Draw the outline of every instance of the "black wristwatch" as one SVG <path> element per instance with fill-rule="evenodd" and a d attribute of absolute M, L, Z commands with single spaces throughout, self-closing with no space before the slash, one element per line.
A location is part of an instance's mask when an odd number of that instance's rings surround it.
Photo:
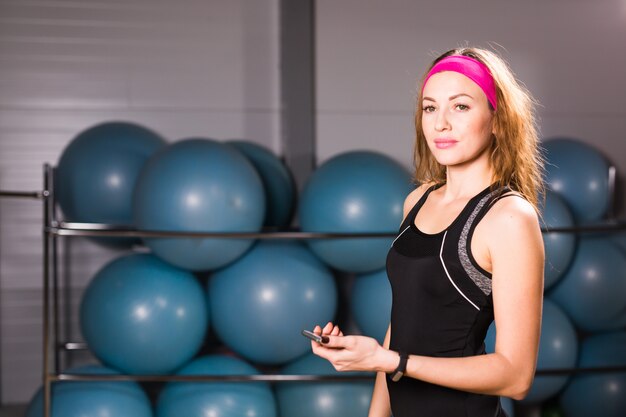
<path fill-rule="evenodd" d="M 397 382 L 398 381 L 402 378 L 406 371 L 406 369 L 408 358 L 409 355 L 405 352 L 399 352 L 400 360 L 398 365 L 396 369 L 392 372 L 390 377 L 393 382 Z"/>

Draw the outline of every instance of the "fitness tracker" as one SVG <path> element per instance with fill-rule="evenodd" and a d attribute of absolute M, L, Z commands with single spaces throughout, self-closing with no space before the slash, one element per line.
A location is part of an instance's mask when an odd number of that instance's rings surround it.
<path fill-rule="evenodd" d="M 409 355 L 405 352 L 399 352 L 400 359 L 399 363 L 397 367 L 391 374 L 391 379 L 394 383 L 398 381 L 402 378 L 406 371 L 406 369 L 408 358 Z"/>

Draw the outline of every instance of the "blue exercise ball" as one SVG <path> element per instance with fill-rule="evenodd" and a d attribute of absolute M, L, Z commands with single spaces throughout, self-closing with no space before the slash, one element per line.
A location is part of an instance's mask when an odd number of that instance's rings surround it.
<path fill-rule="evenodd" d="M 594 374 L 588 373 L 575 375 L 560 397 L 560 404 L 568 417 L 587 417 L 591 416 L 614 417 L 624 417 L 626 410 L 626 372 L 598 373 Z M 626 331 L 621 330 L 617 332 L 593 335 L 582 342 L 578 367 L 582 368 L 605 367 L 626 367 Z"/>
<path fill-rule="evenodd" d="M 152 408 L 148 397 L 137 383 L 130 381 L 65 381 L 53 383 L 51 391 L 52 399 L 50 417 L 153 417 Z M 44 401 L 43 388 L 40 388 L 31 400 L 25 413 L 25 417 L 44 417 Z M 98 365 L 87 365 L 81 367 L 70 369 L 64 372 L 72 374 L 116 375 L 120 372 Z"/>
<path fill-rule="evenodd" d="M 80 307 L 80 324 L 83 336 L 89 348 L 103 363 L 130 374 L 168 374 L 192 358 L 201 346 L 208 326 L 208 309 L 203 288 L 192 274 L 172 266 L 149 254 L 133 254 L 116 259 L 103 267 L 94 277 L 85 291 Z"/>
<path fill-rule="evenodd" d="M 232 147 L 213 140 L 196 138 L 179 141 L 168 146 L 151 158 L 142 171 L 136 186 L 133 211 L 136 226 L 141 229 L 167 231 L 206 232 L 257 232 L 261 230 L 265 213 L 265 198 L 262 182 L 254 167 L 241 153 Z M 144 240 L 156 255 L 169 263 L 182 268 L 195 271 L 215 269 L 232 262 L 245 253 L 253 243 L 252 239 L 180 238 L 149 238 Z"/>
<path fill-rule="evenodd" d="M 564 138 L 556 138 L 545 141 L 547 181 L 549 187 L 563 197 L 571 210 L 578 224 L 589 223 L 602 219 L 608 210 L 610 198 L 608 178 L 609 162 L 595 148 L 583 142 L 574 139 Z"/>
<path fill-rule="evenodd" d="M 268 149 L 260 145 L 246 141 L 229 141 L 228 143 L 234 146 L 248 158 L 259 174 L 264 186 L 267 208 L 264 221 L 264 226 L 282 228 L 288 227 L 292 220 L 296 199 L 296 189 L 294 180 L 291 173 L 282 161 Z"/>
<path fill-rule="evenodd" d="M 314 172 L 306 184 L 302 193 L 299 211 L 301 229 L 306 232 L 363 233 L 395 232 L 402 220 L 404 200 L 413 187 L 409 173 L 398 163 L 385 155 L 368 151 L 354 151 L 338 155 L 325 162 Z M 307 241 L 308 245 L 317 256 L 330 266 L 343 271 L 359 273 L 371 272 L 384 268 L 388 250 L 394 238 L 356 238 L 352 239 L 316 239 Z"/>
<path fill-rule="evenodd" d="M 500 401 L 502 409 L 506 412 L 508 417 L 515 417 L 515 409 L 514 402 L 511 398 L 505 397 L 500 397 Z"/>
<path fill-rule="evenodd" d="M 372 381 L 339 381 L 301 382 L 279 383 L 276 388 L 277 399 L 281 417 L 367 417 L 372 395 L 374 383 L 373 381 L 374 375 L 371 373 Z M 365 373 L 345 372 L 337 372 L 329 362 L 313 354 L 308 354 L 291 363 L 282 369 L 281 373 L 291 375 L 321 375 L 325 376 L 370 375 Z"/>
<path fill-rule="evenodd" d="M 242 416 L 265 417 L 277 417 L 275 397 L 270 387 L 266 382 L 168 382 L 161 392 L 156 405 L 156 417 L 238 417 Z M 210 355 L 197 358 L 178 371 L 176 375 L 255 375 L 260 374 L 253 366 L 237 358 L 223 355 Z"/>
<path fill-rule="evenodd" d="M 310 348 L 310 342 L 300 334 L 303 329 L 312 329 L 314 325 L 326 323 L 334 318 L 337 306 L 337 288 L 332 274 L 306 247 L 296 242 L 261 241 L 238 261 L 214 273 L 210 279 L 208 292 L 212 324 L 216 334 L 225 344 L 246 359 L 263 364 L 279 364 L 288 362 L 307 352 Z"/>
<path fill-rule="evenodd" d="M 610 240 L 618 246 L 625 256 L 626 256 L 626 232 L 621 232 L 617 233 L 613 233 L 610 238 Z"/>
<path fill-rule="evenodd" d="M 574 256 L 576 245 L 576 233 L 549 232 L 553 228 L 561 228 L 572 227 L 575 225 L 573 217 L 570 210 L 562 198 L 557 194 L 549 190 L 546 194 L 545 204 L 541 208 L 541 213 L 542 227 L 548 230 L 543 233 L 543 239 L 545 250 L 544 283 L 544 289 L 547 289 L 555 284 L 562 276 L 569 266 Z"/>
<path fill-rule="evenodd" d="M 352 286 L 350 304 L 353 317 L 356 323 L 363 334 L 377 339 L 379 343 L 383 343 L 390 321 L 392 298 L 391 286 L 385 269 L 376 272 L 357 276 Z"/>
<path fill-rule="evenodd" d="M 142 168 L 150 157 L 166 144 L 164 139 L 153 131 L 137 124 L 124 122 L 106 122 L 92 127 L 79 133 L 64 149 L 58 163 L 55 173 L 55 196 L 67 222 L 103 223 L 126 226 L 132 226 L 132 195 L 136 181 Z M 98 238 L 93 240 L 101 244 L 113 247 L 129 246 L 139 240 L 126 238 Z"/>
<path fill-rule="evenodd" d="M 545 299 L 543 305 L 541 332 L 537 364 L 537 370 L 543 370 L 569 368 L 574 368 L 577 360 L 578 342 L 576 331 L 568 316 L 554 303 L 549 300 Z M 569 380 L 569 375 L 560 375 L 556 376 L 548 375 L 537 375 L 528 394 L 521 402 L 526 403 L 539 403 L 557 394 Z M 486 352 L 490 353 L 495 352 L 495 342 L 497 330 L 493 322 L 489 329 L 485 340 Z"/>
<path fill-rule="evenodd" d="M 565 275 L 548 294 L 550 298 L 559 304 L 568 314 L 578 328 L 587 331 L 599 331 L 615 329 L 621 327 L 618 318 L 622 317 L 626 307 L 626 258 L 616 245 L 604 238 L 590 237 L 582 237 L 579 241 L 575 258 Z"/>

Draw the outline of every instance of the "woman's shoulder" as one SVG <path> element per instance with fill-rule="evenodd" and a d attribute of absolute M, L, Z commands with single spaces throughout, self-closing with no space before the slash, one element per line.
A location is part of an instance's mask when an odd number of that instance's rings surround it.
<path fill-rule="evenodd" d="M 525 198 L 519 192 L 508 190 L 499 197 L 492 205 L 483 220 L 488 226 L 494 230 L 508 230 L 531 227 L 539 227 L 539 216 L 534 206 Z"/>
<path fill-rule="evenodd" d="M 405 217 L 409 212 L 421 198 L 430 187 L 434 185 L 434 183 L 424 183 L 417 187 L 407 195 L 404 202 L 403 217 Z"/>

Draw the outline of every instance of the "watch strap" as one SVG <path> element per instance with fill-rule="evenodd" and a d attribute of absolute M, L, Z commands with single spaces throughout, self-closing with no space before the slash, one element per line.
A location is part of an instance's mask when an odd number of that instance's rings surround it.
<path fill-rule="evenodd" d="M 391 375 L 391 379 L 394 383 L 398 381 L 402 378 L 406 371 L 406 368 L 409 354 L 400 350 L 399 355 L 400 359 L 397 368 L 393 371 Z"/>

